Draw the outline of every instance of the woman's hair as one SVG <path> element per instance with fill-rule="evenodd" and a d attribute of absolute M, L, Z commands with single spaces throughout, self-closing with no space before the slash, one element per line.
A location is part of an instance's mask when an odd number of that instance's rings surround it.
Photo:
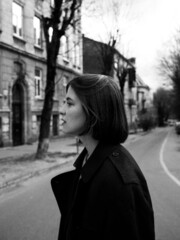
<path fill-rule="evenodd" d="M 123 143 L 127 139 L 128 133 L 128 126 L 126 117 L 125 112 L 124 105 L 120 90 L 118 86 L 111 77 L 103 75 L 93 74 L 86 74 L 73 78 L 67 85 L 67 89 L 71 86 L 77 95 L 81 102 L 87 118 L 85 129 L 81 135 L 83 135 L 90 132 L 93 138 L 102 142 L 110 143 L 114 144 L 119 143 Z"/>

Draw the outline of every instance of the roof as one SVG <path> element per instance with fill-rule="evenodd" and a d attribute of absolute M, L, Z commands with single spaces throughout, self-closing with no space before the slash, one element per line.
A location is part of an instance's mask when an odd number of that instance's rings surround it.
<path fill-rule="evenodd" d="M 101 46 L 105 47 L 109 47 L 113 49 L 114 53 L 116 53 L 122 60 L 128 64 L 128 66 L 133 67 L 131 68 L 135 68 L 130 59 L 127 58 L 120 53 L 117 49 L 106 43 L 101 42 L 87 37 L 84 35 L 83 36 L 83 40 L 86 41 L 93 42 Z"/>
<path fill-rule="evenodd" d="M 145 83 L 142 79 L 137 73 L 136 76 L 137 87 L 143 88 L 147 88 L 146 89 L 150 90 L 150 87 L 146 84 Z"/>

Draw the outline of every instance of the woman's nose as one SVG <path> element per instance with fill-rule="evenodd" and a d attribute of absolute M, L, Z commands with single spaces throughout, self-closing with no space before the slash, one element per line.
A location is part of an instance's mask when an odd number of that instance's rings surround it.
<path fill-rule="evenodd" d="M 65 115 L 65 105 L 64 102 L 60 110 L 60 114 Z"/>

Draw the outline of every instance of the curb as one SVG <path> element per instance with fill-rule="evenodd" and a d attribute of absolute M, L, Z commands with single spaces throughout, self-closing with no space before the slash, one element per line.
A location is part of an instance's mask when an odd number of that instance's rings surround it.
<path fill-rule="evenodd" d="M 20 175 L 8 180 L 4 182 L 0 185 L 0 190 L 4 190 L 6 188 L 10 187 L 14 187 L 21 183 L 22 182 L 34 177 L 34 176 L 38 176 L 53 170 L 56 168 L 58 168 L 74 160 L 75 156 L 71 156 L 67 157 L 62 158 L 61 162 L 49 167 L 46 167 L 38 170 L 32 171 L 23 175 Z M 146 134 L 147 133 L 139 133 L 135 134 L 128 134 L 131 135 L 131 138 L 126 142 L 123 144 L 128 144 L 128 142 L 136 141 L 138 138 Z M 9 158 L 11 158 L 10 156 Z"/>
<path fill-rule="evenodd" d="M 66 164 L 74 160 L 74 158 L 73 157 L 69 157 L 69 159 L 67 159 L 58 164 L 56 164 L 53 166 L 41 169 L 34 171 L 30 171 L 32 172 L 19 176 L 18 176 L 9 180 L 8 180 L 1 185 L 0 186 L 0 190 L 2 190 L 8 187 L 12 187 L 16 186 L 22 182 L 34 177 L 35 176 L 39 176 L 47 172 L 54 170 L 56 168 L 61 167 L 61 166 Z"/>

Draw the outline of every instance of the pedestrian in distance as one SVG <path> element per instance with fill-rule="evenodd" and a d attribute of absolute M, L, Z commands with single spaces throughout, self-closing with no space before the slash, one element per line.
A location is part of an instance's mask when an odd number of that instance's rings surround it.
<path fill-rule="evenodd" d="M 59 234 L 58 240 L 154 240 L 155 238 L 153 209 L 150 195 L 145 177 L 131 154 L 122 145 L 128 137 L 128 126 L 124 106 L 119 87 L 111 77 L 102 75 L 92 74 L 86 74 L 73 79 L 67 84 L 66 96 L 62 110 L 63 131 L 67 134 L 70 134 L 78 137 L 84 147 L 74 164 L 74 169 L 54 177 L 51 181 L 52 188 L 60 210 L 61 216 Z"/>

